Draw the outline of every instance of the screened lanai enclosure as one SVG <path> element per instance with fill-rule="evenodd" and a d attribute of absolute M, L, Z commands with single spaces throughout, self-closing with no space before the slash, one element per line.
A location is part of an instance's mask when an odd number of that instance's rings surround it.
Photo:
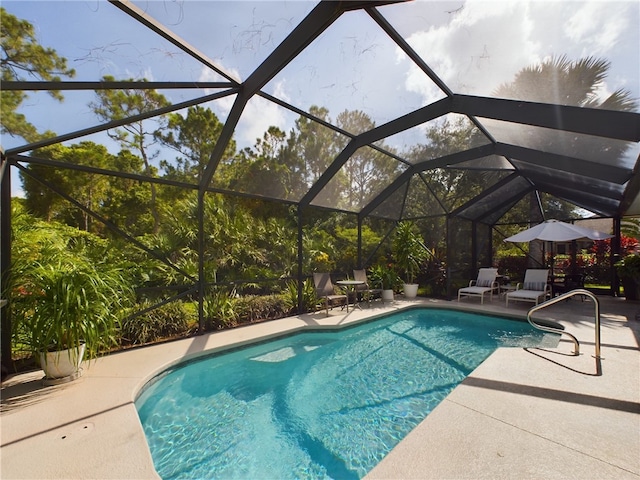
<path fill-rule="evenodd" d="M 620 252 L 620 226 L 623 219 L 640 215 L 638 164 L 640 149 L 640 51 L 638 2 L 540 1 L 161 1 L 29 2 L 3 1 L 2 126 L 2 265 L 5 297 L 12 262 L 18 251 L 18 222 L 58 222 L 103 239 L 140 270 L 130 280 L 138 295 L 152 298 L 151 306 L 190 299 L 197 303 L 200 329 L 204 327 L 207 291 L 223 285 L 236 293 L 284 291 L 295 283 L 299 309 L 304 304 L 305 282 L 315 271 L 328 271 L 342 278 L 354 268 L 394 263 L 391 247 L 397 222 L 412 221 L 430 254 L 418 277 L 427 294 L 449 298 L 483 266 L 495 265 L 509 235 L 547 219 L 610 218 L 614 237 L 607 253 L 608 267 Z M 48 48 L 49 65 L 20 54 L 19 36 Z M 536 265 L 545 264 L 532 245 L 511 246 Z M 3 308 L 3 360 L 11 327 L 10 308 Z M 8 20 L 14 17 L 33 26 L 30 37 Z M 251 240 L 241 226 L 251 225 Z M 615 274 L 606 278 L 617 289 Z M 74 243 L 90 242 L 77 235 Z"/>

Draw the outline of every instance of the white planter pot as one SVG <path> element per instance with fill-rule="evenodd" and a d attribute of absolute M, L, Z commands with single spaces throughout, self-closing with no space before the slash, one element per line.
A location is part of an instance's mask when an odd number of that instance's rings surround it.
<path fill-rule="evenodd" d="M 80 375 L 80 367 L 84 354 L 86 345 L 83 342 L 79 347 L 60 351 L 40 353 L 40 363 L 47 379 L 65 379 L 72 380 L 76 378 Z"/>
<path fill-rule="evenodd" d="M 391 289 L 384 289 L 382 292 L 382 298 L 383 302 L 393 302 L 394 300 L 394 291 Z"/>
<path fill-rule="evenodd" d="M 416 298 L 419 284 L 404 284 L 404 294 L 405 298 L 410 299 Z"/>

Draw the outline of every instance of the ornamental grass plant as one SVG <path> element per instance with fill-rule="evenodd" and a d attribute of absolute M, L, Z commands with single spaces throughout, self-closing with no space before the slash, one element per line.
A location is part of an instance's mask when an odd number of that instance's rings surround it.
<path fill-rule="evenodd" d="M 77 347 L 82 343 L 86 344 L 85 354 L 88 359 L 95 358 L 101 351 L 106 350 L 117 344 L 117 336 L 119 319 L 132 297 L 132 293 L 128 286 L 121 269 L 92 263 L 85 258 L 74 258 L 72 262 L 60 259 L 48 264 L 36 263 L 26 273 L 23 285 L 23 298 L 15 302 L 20 306 L 21 314 L 18 318 L 31 350 L 35 354 L 51 351 L 59 351 Z"/>
<path fill-rule="evenodd" d="M 13 228 L 13 252 L 10 273 L 3 285 L 10 301 L 13 343 L 23 354 L 32 353 L 36 359 L 42 353 L 53 350 L 62 350 L 85 343 L 85 358 L 95 358 L 101 351 L 111 348 L 117 340 L 119 321 L 132 303 L 134 297 L 128 272 L 128 265 L 118 258 L 103 240 L 90 233 L 52 222 L 43 222 L 23 212 L 16 212 Z"/>

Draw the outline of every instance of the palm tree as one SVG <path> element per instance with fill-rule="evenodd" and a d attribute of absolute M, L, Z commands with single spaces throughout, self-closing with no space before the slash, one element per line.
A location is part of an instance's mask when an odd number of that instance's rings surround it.
<path fill-rule="evenodd" d="M 635 111 L 637 104 L 629 91 L 618 89 L 606 97 L 602 96 L 603 88 L 611 63 L 607 60 L 589 57 L 572 62 L 565 56 L 552 58 L 539 64 L 527 67 L 518 72 L 511 83 L 501 85 L 494 93 L 497 97 L 544 103 L 622 111 Z M 528 147 L 544 151 L 561 153 L 578 158 L 592 158 L 596 161 L 601 158 L 605 158 L 621 160 L 631 143 L 563 132 L 535 128 L 536 135 L 528 137 Z M 533 223 L 539 223 L 537 200 L 532 195 L 529 217 Z M 535 246 L 530 244 L 530 256 L 538 260 L 542 260 L 542 249 L 539 241 Z"/>
<path fill-rule="evenodd" d="M 634 111 L 638 104 L 629 91 L 618 89 L 606 97 L 602 96 L 604 83 L 611 63 L 607 60 L 589 57 L 570 62 L 565 55 L 552 58 L 540 64 L 527 67 L 518 72 L 511 83 L 502 85 L 494 92 L 495 96 L 526 101 L 611 110 L 626 111 Z M 590 141 L 589 137 L 555 131 L 542 131 L 531 140 L 529 147 L 545 151 L 560 152 L 571 152 L 572 156 L 580 158 L 596 158 L 604 156 L 608 158 L 621 158 L 630 144 L 616 140 L 605 142 L 601 137 Z"/>

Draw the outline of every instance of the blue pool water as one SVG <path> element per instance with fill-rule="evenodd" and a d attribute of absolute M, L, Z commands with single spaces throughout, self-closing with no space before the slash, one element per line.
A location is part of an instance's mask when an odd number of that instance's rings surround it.
<path fill-rule="evenodd" d="M 557 344 L 557 337 L 534 330 L 528 323 L 446 310 L 416 309 L 343 330 L 304 333 L 187 363 L 165 373 L 141 393 L 136 404 L 157 471 L 163 479 L 193 478 L 204 479 L 358 479 L 365 475 L 473 370 L 499 346 L 528 347 Z"/>

